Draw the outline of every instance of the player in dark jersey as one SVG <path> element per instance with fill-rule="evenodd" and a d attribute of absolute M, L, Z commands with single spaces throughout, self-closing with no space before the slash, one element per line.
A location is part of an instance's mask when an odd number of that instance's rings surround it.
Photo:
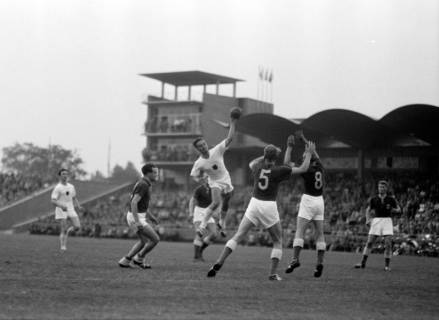
<path fill-rule="evenodd" d="M 401 213 L 401 210 L 395 198 L 387 193 L 388 187 L 387 181 L 383 180 L 378 182 L 378 194 L 369 200 L 369 204 L 366 210 L 366 222 L 370 227 L 370 229 L 366 245 L 363 251 L 362 261 L 354 266 L 357 268 L 365 268 L 367 259 L 371 249 L 377 238 L 380 236 L 384 236 L 385 250 L 384 254 L 385 260 L 385 271 L 390 271 L 390 260 L 392 253 L 392 245 L 393 227 L 392 218 L 393 214 Z"/>
<path fill-rule="evenodd" d="M 189 202 L 189 217 L 192 221 L 196 230 L 198 230 L 199 226 L 204 218 L 205 217 L 207 206 L 208 208 L 212 201 L 212 196 L 211 189 L 208 183 L 207 176 L 201 179 L 202 183 L 195 189 L 194 193 Z M 194 262 L 200 261 L 204 261 L 203 256 L 202 257 L 203 252 L 215 238 L 217 233 L 216 225 L 215 221 L 213 217 L 208 219 L 206 229 L 207 229 L 207 233 L 201 236 L 195 231 L 195 237 L 193 242 L 194 246 Z"/>
<path fill-rule="evenodd" d="M 147 218 L 155 224 L 159 223 L 158 222 L 157 218 L 148 211 L 151 194 L 151 189 L 152 183 L 156 181 L 158 177 L 158 169 L 153 163 L 147 163 L 142 168 L 143 177 L 136 182 L 130 197 L 129 207 L 127 215 L 127 222 L 130 227 L 135 229 L 138 236 L 139 240 L 131 249 L 127 255 L 120 259 L 118 263 L 120 267 L 129 268 L 131 261 L 136 265 L 144 269 L 149 269 L 151 266 L 145 262 L 146 254 L 150 252 L 158 243 L 160 240 L 159 236 L 149 222 L 147 222 Z"/>
<path fill-rule="evenodd" d="M 315 228 L 317 256 L 317 263 L 314 272 L 314 277 L 321 277 L 323 269 L 323 261 L 326 245 L 324 235 L 324 202 L 322 194 L 324 185 L 324 168 L 315 149 L 314 150 L 308 170 L 302 174 L 305 190 L 301 199 L 297 221 L 295 236 L 293 243 L 293 257 L 291 262 L 285 272 L 290 273 L 296 268 L 300 266 L 299 258 L 300 252 L 304 245 L 304 233 L 309 222 L 313 222 Z M 295 141 L 294 137 L 288 140 L 284 161 L 285 164 L 289 164 L 291 157 L 291 151 Z M 306 144 L 307 140 L 304 136 L 301 130 L 296 133 L 296 138 Z"/>
<path fill-rule="evenodd" d="M 269 232 L 273 242 L 273 248 L 271 254 L 271 267 L 269 280 L 277 281 L 282 280 L 276 272 L 280 260 L 282 256 L 282 232 L 276 200 L 279 184 L 281 182 L 288 179 L 293 174 L 300 174 L 305 172 L 308 168 L 312 153 L 315 147 L 313 143 L 308 143 L 306 149 L 304 162 L 300 167 L 280 166 L 275 166 L 275 162 L 281 151 L 273 145 L 269 145 L 264 148 L 264 155 L 252 161 L 249 165 L 254 177 L 253 195 L 236 233 L 226 244 L 219 258 L 208 272 L 207 277 L 214 277 L 220 269 L 229 255 L 236 249 L 237 245 L 246 235 L 253 226 L 261 226 Z"/>

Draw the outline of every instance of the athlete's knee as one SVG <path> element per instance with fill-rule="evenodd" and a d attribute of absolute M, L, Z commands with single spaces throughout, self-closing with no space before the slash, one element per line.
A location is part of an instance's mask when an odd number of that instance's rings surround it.
<path fill-rule="evenodd" d="M 273 243 L 273 248 L 271 252 L 271 259 L 276 259 L 281 260 L 282 258 L 282 243 L 280 242 L 277 242 Z"/>
<path fill-rule="evenodd" d="M 231 238 L 233 239 L 228 240 L 226 244 L 226 248 L 227 247 L 233 251 L 237 248 L 237 246 L 238 242 L 234 239 L 236 238 Z"/>
<path fill-rule="evenodd" d="M 293 247 L 302 247 L 303 249 L 304 243 L 304 239 L 300 238 L 295 238 L 293 242 Z"/>
<path fill-rule="evenodd" d="M 326 243 L 323 241 L 317 241 L 316 244 L 316 250 L 321 251 L 325 251 L 326 249 Z"/>

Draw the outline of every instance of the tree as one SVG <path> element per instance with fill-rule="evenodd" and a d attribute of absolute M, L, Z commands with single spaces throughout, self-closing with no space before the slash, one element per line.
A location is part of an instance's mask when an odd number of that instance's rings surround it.
<path fill-rule="evenodd" d="M 127 163 L 125 168 L 119 165 L 115 165 L 112 171 L 111 179 L 115 181 L 120 181 L 120 182 L 136 180 L 140 175 L 133 163 L 129 161 Z"/>
<path fill-rule="evenodd" d="M 60 168 L 66 168 L 71 172 L 73 177 L 78 178 L 84 177 L 86 173 L 81 167 L 83 161 L 77 154 L 75 150 L 71 150 L 65 149 L 59 145 L 53 145 L 46 148 L 37 146 L 31 143 L 25 143 L 21 144 L 17 143 L 14 145 L 3 148 L 2 164 L 4 169 L 16 172 L 25 175 L 29 175 L 39 176 L 45 182 L 53 182 L 57 180 L 57 173 Z"/>

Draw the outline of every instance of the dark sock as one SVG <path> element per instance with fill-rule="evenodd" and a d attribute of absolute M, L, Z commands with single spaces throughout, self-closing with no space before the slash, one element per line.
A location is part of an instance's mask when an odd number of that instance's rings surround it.
<path fill-rule="evenodd" d="M 194 259 L 198 259 L 200 257 L 201 251 L 201 247 L 197 245 L 194 245 Z"/>
<path fill-rule="evenodd" d="M 204 242 L 203 241 L 203 246 L 202 244 L 200 252 L 202 253 L 209 245 L 210 244 L 208 244 Z"/>
<path fill-rule="evenodd" d="M 300 250 L 301 252 L 302 247 L 298 246 L 294 246 L 293 249 L 293 259 L 295 260 L 299 260 Z"/>
<path fill-rule="evenodd" d="M 132 258 L 127 256 L 125 256 L 126 259 L 130 261 L 132 260 Z"/>
<path fill-rule="evenodd" d="M 363 255 L 362 261 L 361 262 L 362 264 L 366 264 L 367 258 L 368 260 L 368 255 Z"/>
<path fill-rule="evenodd" d="M 390 258 L 385 258 L 385 266 L 388 267 L 389 267 L 390 262 Z"/>

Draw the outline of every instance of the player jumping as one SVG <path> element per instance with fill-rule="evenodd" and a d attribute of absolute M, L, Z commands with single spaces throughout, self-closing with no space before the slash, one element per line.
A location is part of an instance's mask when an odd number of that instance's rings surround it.
<path fill-rule="evenodd" d="M 324 202 L 322 194 L 324 185 L 323 166 L 315 149 L 313 149 L 310 166 L 302 175 L 304 182 L 305 191 L 301 198 L 296 228 L 295 237 L 293 243 L 293 257 L 291 262 L 285 271 L 286 273 L 290 273 L 296 268 L 300 266 L 300 252 L 304 245 L 304 233 L 308 223 L 312 221 L 315 227 L 317 256 L 317 264 L 314 273 L 314 277 L 321 277 L 323 269 L 323 262 L 326 246 L 324 235 Z M 285 154 L 284 163 L 286 164 L 290 163 L 291 153 L 293 143 L 289 143 Z M 298 131 L 295 136 L 306 144 L 308 142 L 304 136 L 302 131 Z"/>
<path fill-rule="evenodd" d="M 207 142 L 202 138 L 197 138 L 193 143 L 194 148 L 199 152 L 200 156 L 195 162 L 190 174 L 197 182 L 206 174 L 208 178 L 208 183 L 211 189 L 212 197 L 212 203 L 207 207 L 204 218 L 201 222 L 197 232 L 202 237 L 206 232 L 207 224 L 212 215 L 222 204 L 219 222 L 219 228 L 225 230 L 225 219 L 233 189 L 229 173 L 224 163 L 224 154 L 232 141 L 235 134 L 236 124 L 241 115 L 240 108 L 232 108 L 230 115 L 230 125 L 227 137 L 212 149 L 208 149 Z M 226 234 L 222 233 L 223 237 Z"/>
<path fill-rule="evenodd" d="M 269 232 L 273 242 L 273 248 L 271 254 L 271 266 L 269 280 L 278 281 L 282 280 L 277 273 L 277 268 L 282 256 L 282 230 L 276 200 L 278 189 L 280 182 L 286 180 L 293 174 L 300 174 L 306 172 L 310 163 L 311 155 L 314 151 L 315 145 L 311 142 L 306 145 L 305 158 L 300 167 L 280 166 L 275 166 L 275 162 L 280 153 L 280 149 L 270 144 L 264 148 L 264 155 L 252 161 L 249 165 L 254 178 L 253 195 L 250 201 L 236 233 L 226 244 L 219 258 L 208 272 L 207 277 L 214 277 L 221 268 L 227 258 L 236 248 L 239 242 L 243 240 L 245 236 L 252 227 L 260 225 Z"/>

